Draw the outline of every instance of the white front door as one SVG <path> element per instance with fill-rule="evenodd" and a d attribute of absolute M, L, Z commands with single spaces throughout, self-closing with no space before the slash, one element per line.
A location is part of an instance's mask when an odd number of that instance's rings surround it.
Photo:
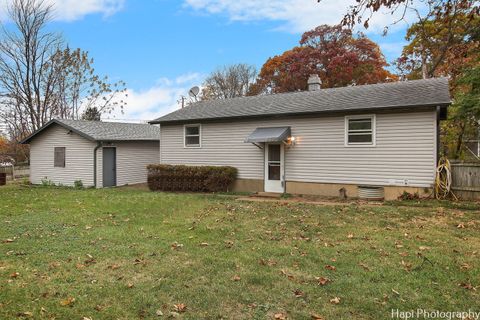
<path fill-rule="evenodd" d="M 278 144 L 267 144 L 266 142 L 265 147 L 265 192 L 269 192 L 282 193 L 284 192 L 284 146 L 282 143 Z"/>

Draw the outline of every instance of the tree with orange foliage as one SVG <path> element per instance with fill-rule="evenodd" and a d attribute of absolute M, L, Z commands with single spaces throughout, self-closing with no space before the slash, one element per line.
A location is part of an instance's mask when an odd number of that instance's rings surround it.
<path fill-rule="evenodd" d="M 377 83 L 387 81 L 396 77 L 384 68 L 388 65 L 378 45 L 360 33 L 357 37 L 353 35 L 351 30 L 338 26 L 323 25 L 302 34 L 299 46 L 287 51 L 280 55 L 269 58 L 263 66 L 255 83 L 250 90 L 250 94 L 256 94 L 268 92 L 274 93 L 287 92 L 307 89 L 307 79 L 310 74 L 318 74 L 322 80 L 322 87 L 326 88 Z"/>

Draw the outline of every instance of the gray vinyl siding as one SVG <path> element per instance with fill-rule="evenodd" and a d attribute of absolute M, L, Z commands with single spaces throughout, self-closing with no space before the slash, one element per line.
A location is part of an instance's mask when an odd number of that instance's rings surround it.
<path fill-rule="evenodd" d="M 252 144 L 244 143 L 245 138 L 257 127 L 278 126 L 291 126 L 292 134 L 299 140 L 295 146 L 286 148 L 285 159 L 285 181 L 382 185 L 404 185 L 406 180 L 409 186 L 427 187 L 432 185 L 435 174 L 436 148 L 436 111 L 420 112 L 376 114 L 376 146 L 345 146 L 345 116 L 244 121 L 217 123 L 202 123 L 202 148 L 183 148 L 183 125 L 161 125 L 161 143 L 160 162 L 168 164 L 206 165 L 227 165 L 236 167 L 239 171 L 239 179 L 264 179 L 263 151 Z"/>
<path fill-rule="evenodd" d="M 117 170 L 116 174 L 117 178 L 117 186 L 129 184 L 147 183 L 147 172 L 146 165 L 151 164 L 158 163 L 159 149 L 159 142 L 139 142 L 115 142 L 108 146 L 116 147 L 116 156 Z M 97 187 L 102 187 L 103 183 L 103 174 L 102 170 L 103 152 L 101 147 L 97 151 Z"/>
<path fill-rule="evenodd" d="M 32 140 L 30 146 L 30 181 L 34 184 L 41 184 L 43 179 L 50 180 L 56 184 L 60 184 L 68 186 L 73 186 L 75 180 L 82 180 L 84 186 L 93 186 L 93 151 L 96 144 L 88 140 L 57 125 L 54 125 L 47 129 L 38 137 Z M 54 147 L 65 147 L 65 167 L 54 167 Z"/>

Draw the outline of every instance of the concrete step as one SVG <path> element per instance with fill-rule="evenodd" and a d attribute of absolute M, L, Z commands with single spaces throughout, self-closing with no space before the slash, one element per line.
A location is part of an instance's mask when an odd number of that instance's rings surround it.
<path fill-rule="evenodd" d="M 281 198 L 282 194 L 282 193 L 264 192 L 258 192 L 254 195 L 257 197 L 272 198 Z"/>

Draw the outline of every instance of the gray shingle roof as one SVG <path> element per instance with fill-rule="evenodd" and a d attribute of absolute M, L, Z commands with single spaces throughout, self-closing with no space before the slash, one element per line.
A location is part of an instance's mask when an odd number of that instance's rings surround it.
<path fill-rule="evenodd" d="M 158 141 L 160 136 L 160 127 L 147 124 L 124 123 L 114 122 L 87 121 L 79 120 L 55 119 L 50 121 L 34 133 L 22 141 L 22 143 L 27 143 L 34 137 L 45 129 L 54 124 L 57 124 L 82 136 L 92 141 Z"/>
<path fill-rule="evenodd" d="M 149 123 L 186 122 L 204 120 L 240 118 L 305 114 L 329 112 L 345 112 L 369 110 L 427 106 L 446 105 L 450 104 L 448 78 L 433 78 L 433 79 L 402 81 L 397 82 L 336 88 L 324 89 L 317 91 L 309 91 L 256 96 L 198 102 L 154 120 Z"/>

